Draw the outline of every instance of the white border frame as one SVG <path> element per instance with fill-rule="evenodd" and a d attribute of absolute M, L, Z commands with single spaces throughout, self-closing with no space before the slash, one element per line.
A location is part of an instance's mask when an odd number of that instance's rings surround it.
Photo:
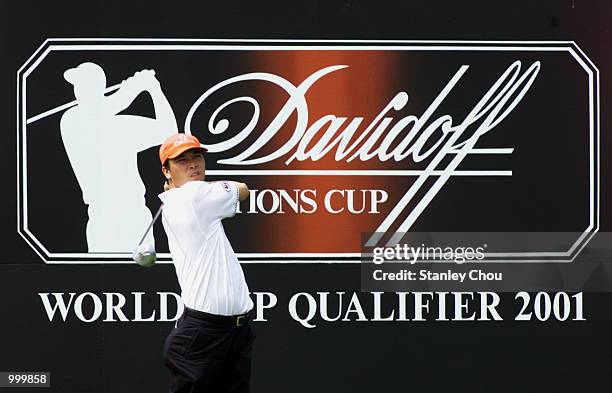
<path fill-rule="evenodd" d="M 494 259 L 495 262 L 572 262 L 599 229 L 600 181 L 600 117 L 599 70 L 574 41 L 430 41 L 422 40 L 412 41 L 390 40 L 314 40 L 224 39 L 179 39 L 91 38 L 49 38 L 39 47 L 17 72 L 17 231 L 44 262 L 51 264 L 94 264 L 101 263 L 118 264 L 133 263 L 130 253 L 50 253 L 29 229 L 27 217 L 27 133 L 26 94 L 27 78 L 51 52 L 71 50 L 262 50 L 345 50 L 458 51 L 547 51 L 568 52 L 587 73 L 589 80 L 589 178 L 590 224 L 566 252 L 496 253 L 487 253 L 486 257 L 519 257 L 515 259 Z M 360 253 L 238 253 L 241 263 L 359 263 Z M 168 253 L 158 254 L 161 263 L 170 263 Z M 266 258 L 285 258 L 281 260 L 266 260 Z M 480 262 L 490 262 L 486 259 Z"/>

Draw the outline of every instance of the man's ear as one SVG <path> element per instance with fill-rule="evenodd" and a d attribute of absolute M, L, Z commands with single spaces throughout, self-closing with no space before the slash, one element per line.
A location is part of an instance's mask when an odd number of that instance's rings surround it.
<path fill-rule="evenodd" d="M 170 171 L 166 166 L 162 166 L 162 172 L 167 180 L 171 180 L 171 176 Z"/>

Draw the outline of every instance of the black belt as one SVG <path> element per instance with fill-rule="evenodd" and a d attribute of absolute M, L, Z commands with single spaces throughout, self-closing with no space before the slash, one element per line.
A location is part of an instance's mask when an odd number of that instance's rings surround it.
<path fill-rule="evenodd" d="M 247 324 L 251 317 L 247 314 L 244 314 L 231 316 L 227 316 L 212 314 L 192 309 L 185 307 L 185 314 L 192 317 L 206 321 L 216 323 L 227 325 L 236 326 L 238 327 Z"/>

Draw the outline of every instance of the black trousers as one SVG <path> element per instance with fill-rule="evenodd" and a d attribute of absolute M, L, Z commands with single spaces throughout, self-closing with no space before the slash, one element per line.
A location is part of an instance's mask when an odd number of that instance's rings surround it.
<path fill-rule="evenodd" d="M 186 309 L 176 326 L 167 337 L 164 348 L 164 362 L 171 374 L 170 393 L 188 393 L 203 392 L 210 393 L 225 392 L 238 393 L 249 392 L 251 368 L 251 350 L 254 337 L 254 332 L 250 324 L 242 319 L 236 324 L 236 319 L 219 321 L 198 317 L 198 312 Z"/>

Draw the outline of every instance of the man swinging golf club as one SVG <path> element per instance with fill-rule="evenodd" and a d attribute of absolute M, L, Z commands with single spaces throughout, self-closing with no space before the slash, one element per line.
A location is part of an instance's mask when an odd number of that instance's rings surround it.
<path fill-rule="evenodd" d="M 205 165 L 204 154 L 206 150 L 194 136 L 183 134 L 173 134 L 162 144 L 159 153 L 163 173 L 167 180 L 164 186 L 165 191 L 159 196 L 163 203 L 162 220 L 179 283 L 185 311 L 168 337 L 164 349 L 164 360 L 171 373 L 170 392 L 249 392 L 251 357 L 251 348 L 254 337 L 247 313 L 254 307 L 241 267 L 223 229 L 222 219 L 234 216 L 239 201 L 246 199 L 249 193 L 246 184 L 231 181 L 205 182 Z"/>

